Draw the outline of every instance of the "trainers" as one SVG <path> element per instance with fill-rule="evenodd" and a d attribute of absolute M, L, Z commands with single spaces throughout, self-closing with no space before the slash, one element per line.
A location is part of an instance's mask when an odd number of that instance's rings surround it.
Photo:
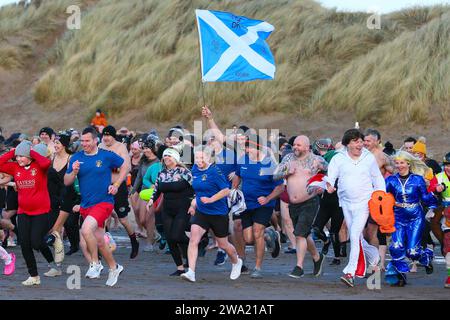
<path fill-rule="evenodd" d="M 195 272 L 193 272 L 193 271 L 189 269 L 188 272 L 185 272 L 181 274 L 180 273 L 180 277 L 184 280 L 191 281 L 189 282 L 194 282 L 196 281 L 195 276 Z"/>
<path fill-rule="evenodd" d="M 304 276 L 304 272 L 302 268 L 297 266 L 295 266 L 293 270 L 289 275 L 290 277 L 298 279 Z"/>
<path fill-rule="evenodd" d="M 9 264 L 5 264 L 4 269 L 4 275 L 12 275 L 14 273 L 15 269 L 15 267 L 16 257 L 14 253 L 10 253 L 11 261 Z"/>
<path fill-rule="evenodd" d="M 227 258 L 227 254 L 222 250 L 218 250 L 215 262 L 214 261 L 214 265 L 218 265 L 219 266 L 225 264 L 226 258 Z"/>
<path fill-rule="evenodd" d="M 180 276 L 186 272 L 187 271 L 181 270 L 177 270 L 171 274 L 169 275 L 172 276 Z"/>
<path fill-rule="evenodd" d="M 444 285 L 445 288 L 450 288 L 450 276 L 448 276 L 446 281 Z"/>
<path fill-rule="evenodd" d="M 103 270 L 103 267 L 100 261 L 98 264 L 97 264 L 93 262 L 90 265 L 89 269 L 86 274 L 86 277 L 92 279 L 96 278 L 100 278 L 101 271 Z"/>
<path fill-rule="evenodd" d="M 328 238 L 327 242 L 324 243 L 322 248 L 321 253 L 326 256 L 328 254 L 329 248 L 331 244 L 331 240 L 329 239 Z"/>
<path fill-rule="evenodd" d="M 266 229 L 266 233 L 270 239 L 266 240 L 266 244 L 267 248 L 271 249 L 271 254 L 273 258 L 276 258 L 279 254 L 281 245 L 280 240 L 280 236 L 278 232 L 276 231 L 271 227 L 270 227 Z"/>
<path fill-rule="evenodd" d="M 318 261 L 314 261 L 314 268 L 313 275 L 317 277 L 320 276 L 322 272 L 322 268 L 325 256 L 321 253 Z"/>
<path fill-rule="evenodd" d="M 122 265 L 117 264 L 115 269 L 111 269 L 109 270 L 108 279 L 106 283 L 106 285 L 111 287 L 115 285 L 117 283 L 119 275 L 123 272 L 124 269 Z"/>
<path fill-rule="evenodd" d="M 149 244 L 145 245 L 145 246 L 143 250 L 145 252 L 153 252 L 154 250 L 154 246 L 152 244 Z"/>
<path fill-rule="evenodd" d="M 43 274 L 47 277 L 53 277 L 60 276 L 62 275 L 62 271 L 59 269 L 53 267 L 47 272 Z"/>
<path fill-rule="evenodd" d="M 346 285 L 350 287 L 354 287 L 354 277 L 350 274 L 346 274 L 339 279 L 346 284 Z"/>
<path fill-rule="evenodd" d="M 133 259 L 137 257 L 139 250 L 139 243 L 134 237 L 131 241 L 131 247 L 130 259 Z"/>
<path fill-rule="evenodd" d="M 27 286 L 29 286 L 40 285 L 41 281 L 40 283 L 40 278 L 39 276 L 33 277 L 30 276 L 28 279 L 22 282 L 22 285 Z"/>
<path fill-rule="evenodd" d="M 426 274 L 430 275 L 431 274 L 433 273 L 434 269 L 432 264 L 431 263 L 427 266 L 425 266 Z"/>
<path fill-rule="evenodd" d="M 164 239 L 160 239 L 159 244 L 159 250 L 163 250 L 166 246 L 166 240 Z"/>
<path fill-rule="evenodd" d="M 340 259 L 334 258 L 330 264 L 329 264 L 330 266 L 335 265 L 340 265 L 341 262 Z"/>
<path fill-rule="evenodd" d="M 59 263 L 63 262 L 64 258 L 64 247 L 60 234 L 56 231 L 55 231 L 51 234 L 53 235 L 55 240 L 54 239 L 53 247 L 54 247 L 55 263 L 59 264 Z"/>
<path fill-rule="evenodd" d="M 10 237 L 9 237 L 7 241 L 7 247 L 16 247 L 16 245 L 17 247 L 16 240 Z"/>
<path fill-rule="evenodd" d="M 243 263 L 242 259 L 238 258 L 238 262 L 236 264 L 232 264 L 232 270 L 230 275 L 230 279 L 233 280 L 235 280 L 239 278 L 240 277 L 243 264 Z"/>
<path fill-rule="evenodd" d="M 79 251 L 79 247 L 70 247 L 70 250 L 65 254 L 68 256 L 69 256 Z"/>
<path fill-rule="evenodd" d="M 10 233 L 9 230 L 4 230 L 4 238 L 2 242 L 2 247 L 6 249 L 8 246 L 8 242 Z"/>
<path fill-rule="evenodd" d="M 289 248 L 289 247 L 283 252 L 286 254 L 296 254 L 297 252 L 295 248 Z"/>
<path fill-rule="evenodd" d="M 248 267 L 243 264 L 241 268 L 241 274 L 249 274 L 250 272 L 248 268 Z"/>
<path fill-rule="evenodd" d="M 263 278 L 262 272 L 261 269 L 254 268 L 251 274 L 251 278 L 258 279 Z"/>

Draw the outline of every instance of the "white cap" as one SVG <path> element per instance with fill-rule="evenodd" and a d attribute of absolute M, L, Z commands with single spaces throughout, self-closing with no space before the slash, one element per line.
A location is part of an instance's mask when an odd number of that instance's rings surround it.
<path fill-rule="evenodd" d="M 172 157 L 178 164 L 180 161 L 180 156 L 179 152 L 174 149 L 170 148 L 168 148 L 164 150 L 163 155 L 163 159 L 166 156 L 168 156 Z"/>

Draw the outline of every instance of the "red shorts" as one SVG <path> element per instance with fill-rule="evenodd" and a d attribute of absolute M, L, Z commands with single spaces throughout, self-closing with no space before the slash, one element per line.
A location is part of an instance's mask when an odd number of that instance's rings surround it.
<path fill-rule="evenodd" d="M 109 203 L 103 202 L 87 208 L 80 208 L 80 213 L 85 220 L 87 216 L 90 216 L 94 218 L 97 222 L 98 223 L 98 227 L 103 228 L 104 226 L 105 221 L 111 216 L 114 206 L 112 203 Z"/>

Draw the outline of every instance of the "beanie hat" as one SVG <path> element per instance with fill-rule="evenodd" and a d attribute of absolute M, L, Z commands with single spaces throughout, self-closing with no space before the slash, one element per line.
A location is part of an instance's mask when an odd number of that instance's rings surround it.
<path fill-rule="evenodd" d="M 172 157 L 178 164 L 180 161 L 180 154 L 176 150 L 171 148 L 168 148 L 164 150 L 163 155 L 163 159 L 165 156 L 169 156 Z"/>
<path fill-rule="evenodd" d="M 425 143 L 419 140 L 414 145 L 412 149 L 413 154 L 414 153 L 418 152 L 423 154 L 425 155 L 427 154 L 426 145 Z"/>
<path fill-rule="evenodd" d="M 42 133 L 46 133 L 50 136 L 49 137 L 53 136 L 51 135 L 54 134 L 54 130 L 53 129 L 48 127 L 46 127 L 42 128 L 39 132 L 39 136 Z"/>
<path fill-rule="evenodd" d="M 108 135 L 114 137 L 112 138 L 116 138 L 117 133 L 115 128 L 113 126 L 109 125 L 105 127 L 102 132 L 102 135 Z"/>
<path fill-rule="evenodd" d="M 19 156 L 30 157 L 30 152 L 32 144 L 30 141 L 26 140 L 20 142 L 15 149 L 15 156 Z"/>
<path fill-rule="evenodd" d="M 34 145 L 32 149 L 39 154 L 44 157 L 47 157 L 49 155 L 49 151 L 48 146 L 42 143 L 38 143 L 40 144 Z"/>
<path fill-rule="evenodd" d="M 57 140 L 59 140 L 59 141 L 65 148 L 69 148 L 70 144 L 70 136 L 65 134 L 62 134 L 57 136 Z"/>

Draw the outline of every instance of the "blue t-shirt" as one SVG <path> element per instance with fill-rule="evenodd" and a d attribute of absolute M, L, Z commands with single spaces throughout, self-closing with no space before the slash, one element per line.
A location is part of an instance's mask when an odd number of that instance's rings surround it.
<path fill-rule="evenodd" d="M 228 209 L 227 198 L 225 197 L 213 203 L 205 204 L 199 199 L 202 197 L 213 197 L 217 192 L 230 187 L 220 171 L 215 165 L 210 165 L 207 169 L 201 170 L 195 164 L 192 169 L 193 182 L 192 185 L 196 195 L 196 202 L 198 211 L 204 214 L 211 215 L 228 215 Z"/>
<path fill-rule="evenodd" d="M 242 191 L 244 195 L 246 205 L 249 210 L 255 209 L 261 207 L 257 200 L 261 196 L 268 197 L 277 186 L 283 184 L 283 180 L 274 181 L 273 177 L 273 173 L 277 165 L 268 157 L 264 158 L 262 162 L 254 162 L 249 159 L 248 155 L 244 155 L 239 161 L 237 167 L 236 175 L 240 177 L 242 182 Z M 275 207 L 276 201 L 272 200 L 263 207 Z"/>
<path fill-rule="evenodd" d="M 217 168 L 221 171 L 225 178 L 228 184 L 228 187 L 231 188 L 231 186 L 232 182 L 228 180 L 228 177 L 230 173 L 238 171 L 237 170 L 237 156 L 235 152 L 231 150 L 227 149 L 224 148 L 220 154 L 216 155 L 215 162 Z"/>
<path fill-rule="evenodd" d="M 98 149 L 98 153 L 95 155 L 87 155 L 82 151 L 76 153 L 72 156 L 66 173 L 69 174 L 72 172 L 72 166 L 74 162 L 78 160 L 80 163 L 80 168 L 78 176 L 81 199 L 81 208 L 88 208 L 97 204 L 105 202 L 114 204 L 114 196 L 108 193 L 108 189 L 111 184 L 112 174 L 113 169 L 116 169 L 121 167 L 124 161 L 125 160 L 114 152 L 101 149 Z"/>

